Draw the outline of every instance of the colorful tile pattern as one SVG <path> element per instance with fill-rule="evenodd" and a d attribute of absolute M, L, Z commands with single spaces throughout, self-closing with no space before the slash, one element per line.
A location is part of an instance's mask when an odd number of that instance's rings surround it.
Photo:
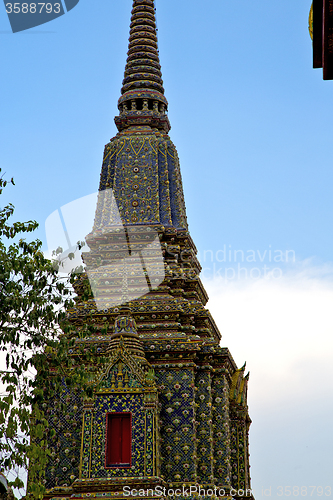
<path fill-rule="evenodd" d="M 163 253 L 164 281 L 155 289 L 135 300 L 127 299 L 134 319 L 129 317 L 130 335 L 116 346 L 120 326 L 118 305 L 113 303 L 99 311 L 85 275 L 79 276 L 74 285 L 78 298 L 75 307 L 68 311 L 68 317 L 75 328 L 84 330 L 87 324 L 94 327 L 95 332 L 83 339 L 79 335 L 70 354 L 75 355 L 76 347 L 83 344 L 97 357 L 104 356 L 109 358 L 102 370 L 91 363 L 92 381 L 95 385 L 94 397 L 88 401 L 82 401 L 79 394 L 60 393 L 58 400 L 46 403 L 50 424 L 57 432 L 56 440 L 51 441 L 52 463 L 46 472 L 47 500 L 53 496 L 67 498 L 105 497 L 120 500 L 122 487 L 127 484 L 153 486 L 157 484 L 169 487 L 194 484 L 225 489 L 224 499 L 230 499 L 230 488 L 250 489 L 248 434 L 251 421 L 248 415 L 247 400 L 247 376 L 243 376 L 245 367 L 238 369 L 228 349 L 219 347 L 221 335 L 209 311 L 205 308 L 208 298 L 199 277 L 201 267 L 196 257 L 197 251 L 188 231 L 180 168 L 176 149 L 168 135 L 170 127 L 159 62 L 153 0 L 133 0 L 129 49 L 121 97 L 118 102 L 119 115 L 115 119 L 119 132 L 105 148 L 99 188 L 101 192 L 112 188 L 113 197 L 99 196 L 93 230 L 86 238 L 91 251 L 86 253 L 86 263 L 121 259 L 127 243 L 122 236 L 116 234 L 120 221 L 125 227 L 127 236 L 139 244 L 145 230 L 157 233 Z M 132 416 L 132 462 L 129 468 L 105 467 L 106 433 L 106 416 L 108 412 L 130 412 Z M 121 287 L 122 271 L 115 266 L 109 276 L 96 268 L 96 276 L 100 281 L 102 293 L 109 293 Z M 127 283 L 139 288 L 138 276 L 130 276 Z"/>

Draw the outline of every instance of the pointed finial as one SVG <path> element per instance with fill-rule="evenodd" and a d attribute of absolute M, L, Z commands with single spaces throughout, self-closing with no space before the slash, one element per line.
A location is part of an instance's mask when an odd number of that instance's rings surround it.
<path fill-rule="evenodd" d="M 114 333 L 111 337 L 119 336 L 123 339 L 123 336 L 133 335 L 137 336 L 137 327 L 134 319 L 131 314 L 131 310 L 129 306 L 125 305 L 120 307 L 119 315 L 117 317 L 115 321 L 115 329 Z"/>
<path fill-rule="evenodd" d="M 166 115 L 168 103 L 164 95 L 163 83 L 158 50 L 154 0 L 133 0 L 133 4 L 130 31 L 129 44 L 123 84 L 121 91 L 122 95 L 118 102 L 118 108 L 121 116 L 115 117 L 115 122 L 119 131 L 132 126 L 148 126 L 162 130 L 167 133 L 171 127 Z"/>
<path fill-rule="evenodd" d="M 131 19 L 128 55 L 122 89 L 121 90 L 122 95 L 129 91 L 141 89 L 152 89 L 164 95 L 163 83 L 158 51 L 154 2 L 153 0 L 134 0 Z"/>

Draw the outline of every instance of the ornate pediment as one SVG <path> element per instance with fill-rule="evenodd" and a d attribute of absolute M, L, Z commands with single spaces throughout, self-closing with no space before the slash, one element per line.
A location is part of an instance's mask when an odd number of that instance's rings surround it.
<path fill-rule="evenodd" d="M 98 384 L 99 387 L 97 392 L 104 392 L 105 390 L 119 392 L 128 392 L 147 389 L 156 391 L 154 371 L 145 359 L 142 364 L 138 360 L 124 345 L 123 338 L 120 336 L 119 346 L 111 355 L 106 367 L 99 379 Z"/>

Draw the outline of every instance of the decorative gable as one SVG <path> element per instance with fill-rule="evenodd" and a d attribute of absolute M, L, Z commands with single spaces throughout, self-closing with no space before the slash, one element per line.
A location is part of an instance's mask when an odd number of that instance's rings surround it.
<path fill-rule="evenodd" d="M 142 359 L 142 364 L 124 345 L 124 340 L 121 336 L 119 342 L 119 347 L 112 353 L 107 366 L 100 378 L 98 384 L 98 388 L 97 392 L 105 392 L 106 388 L 108 392 L 131 392 L 131 390 L 142 390 L 157 391 L 155 381 L 154 371 L 145 359 Z"/>
<path fill-rule="evenodd" d="M 123 480 L 130 478 L 141 478 L 158 475 L 159 468 L 157 447 L 158 431 L 158 395 L 155 380 L 154 370 L 145 358 L 141 343 L 136 331 L 136 324 L 127 311 L 121 311 L 121 315 L 117 319 L 115 323 L 115 334 L 112 336 L 108 350 L 108 360 L 94 377 L 95 388 L 94 397 L 86 403 L 83 416 L 83 429 L 81 451 L 81 462 L 80 481 L 90 480 L 97 483 L 106 479 Z M 124 312 L 129 315 L 124 318 Z"/>

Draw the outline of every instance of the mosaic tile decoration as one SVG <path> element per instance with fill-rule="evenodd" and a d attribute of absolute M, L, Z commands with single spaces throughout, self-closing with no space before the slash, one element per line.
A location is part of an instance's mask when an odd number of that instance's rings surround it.
<path fill-rule="evenodd" d="M 117 394 L 116 396 L 110 395 L 97 396 L 94 408 L 95 419 L 94 420 L 92 438 L 92 456 L 90 477 L 124 477 L 143 476 L 145 461 L 144 455 L 145 449 L 144 445 L 145 429 L 145 420 L 144 401 L 143 394 Z M 130 412 L 132 416 L 132 466 L 129 468 L 105 468 L 106 430 L 106 414 L 110 412 Z"/>
<path fill-rule="evenodd" d="M 112 139 L 105 149 L 99 189 L 112 189 L 123 224 L 159 223 L 163 225 L 187 229 L 186 215 L 179 161 L 176 149 L 169 137 L 160 137 L 153 133 L 140 136 L 134 135 Z M 98 231 L 118 222 L 118 213 L 110 206 L 98 206 L 93 231 Z"/>
<path fill-rule="evenodd" d="M 214 442 L 214 474 L 217 479 L 218 477 L 218 483 L 226 487 L 231 487 L 231 482 L 230 477 L 231 473 L 230 456 L 230 430 L 229 407 L 229 387 L 224 373 L 213 376 L 212 392 L 213 414 Z"/>
<path fill-rule="evenodd" d="M 119 116 L 114 118 L 119 133 L 105 146 L 99 191 L 112 189 L 113 198 L 102 195 L 98 198 L 94 226 L 86 241 L 91 251 L 82 255 L 86 262 L 103 262 L 103 266 L 122 258 L 129 242 L 142 246 L 145 235 L 156 234 L 163 254 L 164 279 L 137 299 L 126 297 L 131 315 L 120 320 L 119 306 L 111 301 L 101 308 L 97 307 L 100 297 L 132 287 L 142 290 L 137 275 L 124 278 L 122 270 L 116 265 L 109 274 L 96 267 L 96 275 L 101 285 L 97 299 L 93 294 L 86 274 L 78 276 L 73 286 L 77 295 L 75 306 L 68 311 L 68 318 L 79 333 L 69 354 L 74 356 L 79 346 L 89 351 L 94 358 L 89 368 L 95 395 L 89 400 L 82 400 L 79 392 L 69 393 L 66 389 L 53 400 L 44 403 L 50 427 L 56 431 L 56 439 L 48 439 L 53 458 L 46 472 L 47 493 L 44 499 L 107 498 L 123 500 L 122 487 L 128 483 L 148 487 L 164 484 L 168 487 L 195 484 L 211 488 L 217 486 L 225 489 L 224 500 L 230 499 L 230 488 L 250 489 L 249 448 L 249 427 L 251 422 L 247 405 L 247 376 L 244 367 L 238 369 L 228 349 L 219 347 L 221 334 L 206 306 L 208 296 L 199 278 L 201 267 L 197 257 L 197 250 L 188 230 L 181 175 L 177 151 L 168 135 L 170 124 L 167 116 L 168 102 L 165 98 L 157 45 L 154 0 L 133 0 L 129 49 L 121 96 L 118 102 Z M 132 420 L 132 461 L 129 467 L 105 467 L 106 437 L 106 415 L 111 412 L 130 412 Z M 123 323 L 131 326 L 124 341 L 117 338 Z M 116 234 L 120 215 L 127 237 Z M 88 337 L 79 335 L 87 326 L 92 327 Z M 104 365 L 94 362 L 99 356 L 108 358 Z M 154 256 L 149 254 L 149 262 L 154 264 Z"/>
<path fill-rule="evenodd" d="M 161 477 L 168 482 L 178 481 L 181 480 L 187 482 L 192 481 L 196 476 L 196 465 L 195 458 L 196 454 L 195 427 L 194 421 L 195 415 L 194 384 L 194 379 L 193 370 L 165 370 L 164 369 L 155 371 L 160 392 L 161 410 L 160 414 L 161 432 Z"/>
<path fill-rule="evenodd" d="M 50 464 L 45 472 L 45 484 L 47 489 L 60 486 L 65 487 L 70 486 L 79 476 L 80 448 L 82 423 L 82 406 L 81 391 L 71 392 L 64 387 L 58 398 L 43 404 L 44 412 L 49 424 L 49 437 L 52 429 L 56 432 L 54 438 L 49 438 L 49 446 L 51 454 Z"/>
<path fill-rule="evenodd" d="M 213 465 L 213 438 L 212 415 L 211 379 L 211 375 L 209 371 L 203 370 L 197 373 L 196 380 L 196 401 L 197 409 L 196 414 L 197 436 L 197 440 L 198 472 L 197 481 L 201 484 L 208 484 L 212 483 L 214 476 Z"/>

